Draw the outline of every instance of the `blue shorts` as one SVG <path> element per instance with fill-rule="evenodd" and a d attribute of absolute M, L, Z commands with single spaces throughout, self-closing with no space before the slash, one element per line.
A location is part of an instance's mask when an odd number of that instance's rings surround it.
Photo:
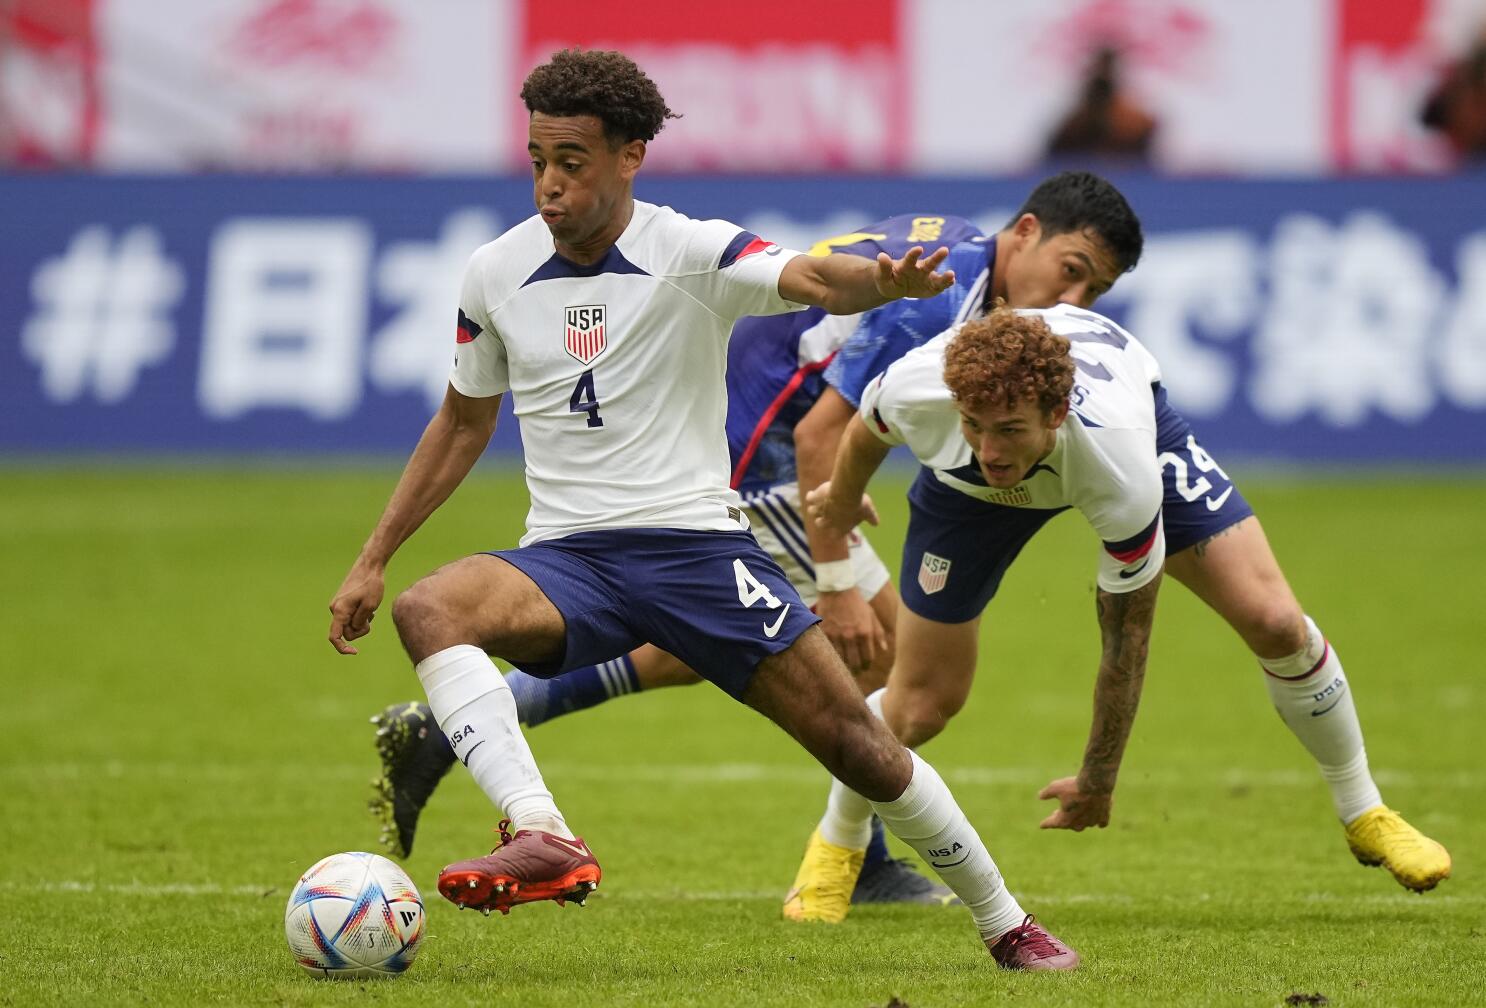
<path fill-rule="evenodd" d="M 1174 555 L 1199 543 L 1253 515 L 1253 510 L 1221 467 L 1199 444 L 1189 423 L 1168 403 L 1166 390 L 1158 384 L 1155 391 L 1158 459 L 1161 463 L 1164 487 L 1163 518 L 1167 556 Z"/>
<path fill-rule="evenodd" d="M 649 641 L 682 660 L 704 678 L 740 700 L 759 662 L 788 648 L 806 629 L 820 621 L 803 602 L 781 569 L 749 533 L 646 528 L 582 532 L 520 548 L 492 552 L 529 576 L 561 613 L 566 623 L 565 651 L 561 661 L 544 664 L 521 662 L 521 670 L 542 678 L 616 658 Z"/>
<path fill-rule="evenodd" d="M 1007 569 L 1031 537 L 1054 516 L 1067 509 L 1039 509 L 1005 506 L 982 501 L 945 486 L 927 469 L 922 469 L 909 492 L 910 516 L 901 569 L 900 594 L 907 609 L 921 617 L 943 623 L 961 623 L 977 618 L 994 596 Z M 1162 467 L 1164 490 L 1162 514 L 1168 556 L 1190 548 L 1254 513 L 1227 475 L 1201 447 L 1186 420 L 1169 405 L 1164 387 L 1155 386 L 1158 459 Z"/>

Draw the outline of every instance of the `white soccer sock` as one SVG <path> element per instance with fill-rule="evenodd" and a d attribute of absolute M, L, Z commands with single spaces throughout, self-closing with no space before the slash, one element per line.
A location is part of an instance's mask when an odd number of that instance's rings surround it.
<path fill-rule="evenodd" d="M 870 802 L 837 780 L 833 779 L 825 813 L 818 827 L 822 839 L 831 844 L 858 850 L 867 848 L 870 839 L 872 810 Z M 879 719 L 883 719 L 882 699 L 886 691 L 884 686 L 865 699 L 868 706 Z"/>
<path fill-rule="evenodd" d="M 491 802 L 511 820 L 513 829 L 538 829 L 572 839 L 572 835 L 546 786 L 518 722 L 514 697 L 503 676 L 481 649 L 473 645 L 457 645 L 428 656 L 415 667 L 439 724 L 454 750 Z"/>
<path fill-rule="evenodd" d="M 1338 816 L 1346 824 L 1372 807 L 1382 804 L 1380 793 L 1370 774 L 1362 734 L 1351 691 L 1338 657 L 1310 617 L 1306 617 L 1307 643 L 1298 653 L 1278 659 L 1260 659 L 1268 692 L 1281 718 L 1316 760 L 1330 789 Z"/>
<path fill-rule="evenodd" d="M 996 938 L 1023 922 L 1025 912 L 1008 890 L 986 846 L 970 824 L 939 775 L 915 753 L 908 752 L 913 761 L 913 774 L 903 794 L 893 801 L 871 804 L 888 829 L 918 852 L 969 909 L 983 937 Z"/>

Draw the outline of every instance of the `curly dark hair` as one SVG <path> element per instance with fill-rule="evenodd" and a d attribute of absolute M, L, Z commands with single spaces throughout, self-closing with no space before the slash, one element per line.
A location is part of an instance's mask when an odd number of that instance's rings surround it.
<path fill-rule="evenodd" d="M 969 410 L 1014 408 L 1024 401 L 1034 400 L 1045 416 L 1067 401 L 1073 384 L 1074 368 L 1068 339 L 1053 332 L 1039 315 L 1021 315 L 1001 303 L 988 315 L 965 323 L 949 344 L 945 351 L 944 381 L 957 402 Z"/>
<path fill-rule="evenodd" d="M 1137 265 L 1143 250 L 1143 235 L 1140 221 L 1124 197 L 1114 185 L 1101 177 L 1086 171 L 1065 171 L 1045 179 L 1029 195 L 1008 226 L 1028 212 L 1036 216 L 1042 228 L 1043 239 L 1070 232 L 1091 231 L 1106 245 L 1115 258 L 1121 273 L 1129 272 Z"/>
<path fill-rule="evenodd" d="M 660 130 L 667 119 L 681 117 L 669 109 L 655 84 L 634 61 L 619 51 L 569 49 L 555 52 L 548 62 L 537 67 L 527 76 L 520 93 L 527 110 L 557 117 L 592 115 L 602 122 L 605 135 L 614 146 L 636 140 L 650 141 Z"/>

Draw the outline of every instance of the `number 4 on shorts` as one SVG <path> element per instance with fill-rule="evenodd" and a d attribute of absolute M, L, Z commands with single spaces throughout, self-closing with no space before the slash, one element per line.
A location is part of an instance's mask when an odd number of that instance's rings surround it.
<path fill-rule="evenodd" d="M 741 559 L 734 559 L 734 569 L 739 599 L 744 607 L 750 607 L 759 600 L 764 600 L 768 609 L 777 609 L 781 604 L 778 598 L 747 569 Z"/>

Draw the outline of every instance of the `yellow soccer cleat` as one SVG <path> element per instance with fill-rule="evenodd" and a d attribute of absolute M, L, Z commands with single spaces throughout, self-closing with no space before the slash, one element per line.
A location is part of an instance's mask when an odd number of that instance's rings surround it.
<path fill-rule="evenodd" d="M 824 841 L 817 829 L 811 836 L 802 862 L 793 885 L 785 899 L 783 913 L 786 919 L 804 922 L 840 923 L 847 916 L 853 890 L 863 863 L 865 849 L 846 848 Z"/>
<path fill-rule="evenodd" d="M 1451 874 L 1451 857 L 1446 849 L 1411 826 L 1396 812 L 1384 806 L 1378 806 L 1361 815 L 1346 827 L 1346 837 L 1352 853 L 1362 865 L 1386 867 L 1400 884 L 1419 893 L 1432 889 Z"/>

